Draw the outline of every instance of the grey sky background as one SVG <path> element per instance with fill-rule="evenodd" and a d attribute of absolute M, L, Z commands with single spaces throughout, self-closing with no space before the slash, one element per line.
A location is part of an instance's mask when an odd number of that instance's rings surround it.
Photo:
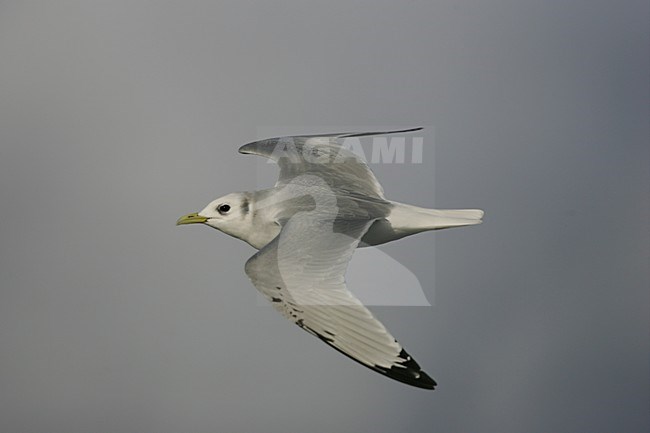
<path fill-rule="evenodd" d="M 650 430 L 649 308 L 650 114 L 648 1 L 446 1 L 392 2 L 220 1 L 0 2 L 0 430 L 4 432 L 363 432 L 425 431 L 462 432 L 638 432 Z M 440 386 L 433 393 L 407 387 L 357 365 L 295 327 L 270 308 L 262 308 L 242 266 L 254 249 L 206 227 L 174 227 L 175 219 L 228 192 L 258 187 L 260 162 L 235 150 L 267 127 L 293 132 L 326 132 L 330 126 L 361 126 L 388 127 L 428 126 L 422 165 L 373 165 L 390 199 L 437 208 L 483 208 L 487 215 L 482 226 L 417 235 L 382 248 L 409 268 L 435 302 L 433 307 L 372 307 L 376 314 Z"/>

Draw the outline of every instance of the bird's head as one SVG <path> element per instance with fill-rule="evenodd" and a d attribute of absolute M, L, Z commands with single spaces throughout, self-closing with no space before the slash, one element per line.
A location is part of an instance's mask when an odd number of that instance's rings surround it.
<path fill-rule="evenodd" d="M 181 225 L 202 223 L 217 229 L 227 234 L 240 238 L 242 233 L 246 231 L 250 221 L 248 217 L 250 212 L 250 199 L 249 194 L 243 193 L 232 193 L 215 200 L 208 204 L 204 209 L 197 213 L 193 213 L 183 216 L 177 220 L 177 225 Z"/>

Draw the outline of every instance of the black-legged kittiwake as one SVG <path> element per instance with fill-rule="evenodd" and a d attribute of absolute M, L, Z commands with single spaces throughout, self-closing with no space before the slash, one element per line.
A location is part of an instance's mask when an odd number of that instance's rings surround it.
<path fill-rule="evenodd" d="M 288 319 L 342 353 L 369 368 L 401 382 L 425 389 L 433 389 L 436 384 L 362 303 L 347 289 L 344 277 L 348 263 L 357 247 L 381 244 L 424 231 L 479 224 L 484 213 L 478 209 L 446 210 L 428 209 L 387 200 L 381 186 L 363 159 L 348 149 L 344 141 L 363 136 L 416 131 L 422 128 L 409 130 L 282 137 L 252 142 L 241 147 L 239 153 L 260 155 L 276 162 L 280 168 L 279 179 L 273 188 L 256 191 L 232 193 L 211 202 L 202 211 L 184 216 L 177 221 L 178 225 L 202 223 L 247 242 L 259 251 L 246 262 L 245 271 L 257 289 Z"/>

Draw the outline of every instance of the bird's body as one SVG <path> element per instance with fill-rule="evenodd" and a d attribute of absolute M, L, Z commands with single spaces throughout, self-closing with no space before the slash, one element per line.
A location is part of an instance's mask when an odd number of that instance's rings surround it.
<path fill-rule="evenodd" d="M 264 190 L 229 194 L 212 202 L 200 212 L 182 217 L 177 224 L 204 223 L 248 243 L 259 251 L 246 262 L 245 271 L 253 283 L 285 317 L 347 356 L 372 369 L 404 383 L 423 388 L 433 389 L 436 384 L 403 349 L 380 322 L 347 289 L 344 276 L 349 261 L 356 247 L 378 245 L 424 231 L 479 224 L 483 215 L 482 210 L 433 210 L 391 201 L 385 198 L 381 186 L 365 163 L 341 144 L 348 138 L 381 133 L 349 133 L 320 136 L 285 137 L 254 142 L 241 147 L 239 152 L 261 155 L 276 161 L 280 167 L 280 176 L 275 186 Z"/>
<path fill-rule="evenodd" d="M 372 201 L 375 212 L 369 211 L 369 218 L 376 219 L 362 238 L 358 247 L 374 246 L 400 239 L 404 237 L 426 231 L 477 224 L 481 223 L 482 211 L 470 209 L 454 210 L 445 210 L 429 209 L 392 201 L 378 201 Z M 228 200 L 247 204 L 247 208 L 243 213 L 241 224 L 233 225 L 219 229 L 224 233 L 244 241 L 259 250 L 271 242 L 281 232 L 281 225 L 277 222 L 290 216 L 284 215 L 286 206 L 272 199 L 281 193 L 281 188 L 275 187 L 270 189 L 231 194 Z M 364 200 L 347 195 L 345 199 L 362 206 Z M 258 207 L 257 203 L 264 203 L 264 206 Z M 292 208 L 292 212 L 298 209 L 298 206 Z M 309 209 L 309 205 L 305 205 L 303 209 Z"/>

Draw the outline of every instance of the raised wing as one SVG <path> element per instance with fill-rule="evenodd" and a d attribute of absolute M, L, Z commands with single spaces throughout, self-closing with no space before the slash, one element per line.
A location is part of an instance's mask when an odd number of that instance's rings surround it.
<path fill-rule="evenodd" d="M 386 329 L 358 299 L 347 290 L 344 277 L 350 259 L 361 238 L 374 220 L 344 220 L 306 213 L 298 213 L 284 225 L 280 234 L 270 243 L 248 260 L 245 267 L 246 273 L 258 290 L 263 293 L 284 316 L 340 352 L 371 369 L 401 382 L 420 388 L 434 389 L 436 382 L 426 374 Z"/>
<path fill-rule="evenodd" d="M 346 148 L 345 140 L 357 137 L 417 131 L 422 128 L 415 128 L 406 130 L 375 132 L 355 132 L 302 136 L 290 136 L 266 139 L 246 144 L 239 148 L 239 152 L 245 154 L 255 154 L 274 160 L 280 166 L 280 173 L 277 185 L 281 185 L 291 181 L 295 177 L 308 173 L 319 176 L 325 180 L 331 189 L 340 192 L 360 194 L 380 199 L 384 198 L 383 189 L 364 160 Z"/>

